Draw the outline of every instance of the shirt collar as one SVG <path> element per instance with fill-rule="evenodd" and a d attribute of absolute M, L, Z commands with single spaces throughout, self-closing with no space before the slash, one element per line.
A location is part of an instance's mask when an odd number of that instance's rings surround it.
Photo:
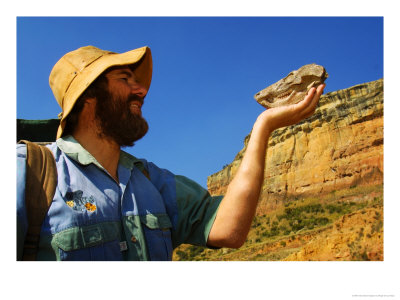
<path fill-rule="evenodd" d="M 92 163 L 99 167 L 99 168 L 104 169 L 96 159 L 84 148 L 82 146 L 73 136 L 69 135 L 57 139 L 56 143 L 59 148 L 72 159 L 79 163 L 83 165 L 88 165 Z M 135 157 L 121 150 L 120 153 L 119 164 L 131 170 L 135 165 L 141 168 L 143 164 L 143 162 Z"/>

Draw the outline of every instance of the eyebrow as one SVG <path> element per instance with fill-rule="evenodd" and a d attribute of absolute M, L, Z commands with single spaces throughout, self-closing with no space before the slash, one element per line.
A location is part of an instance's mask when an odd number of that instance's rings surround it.
<path fill-rule="evenodd" d="M 115 74 L 118 75 L 125 75 L 129 77 L 132 77 L 133 75 L 133 73 L 125 70 L 118 70 L 120 71 Z"/>

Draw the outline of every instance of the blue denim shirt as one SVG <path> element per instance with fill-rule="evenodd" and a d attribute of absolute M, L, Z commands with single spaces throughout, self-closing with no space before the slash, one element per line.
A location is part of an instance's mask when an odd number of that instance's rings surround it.
<path fill-rule="evenodd" d="M 196 183 L 185 177 L 175 175 L 167 170 L 158 168 L 155 164 L 136 158 L 121 150 L 118 168 L 118 184 L 90 153 L 85 150 L 72 136 L 66 136 L 47 147 L 54 153 L 58 175 L 58 183 L 54 198 L 42 226 L 37 260 L 171 260 L 173 249 L 183 243 L 206 246 L 208 235 L 214 221 L 221 197 L 211 197 L 208 192 Z M 25 179 L 26 145 L 17 145 L 17 256 L 21 257 L 23 241 L 27 228 L 27 217 L 25 203 Z M 149 172 L 149 179 L 144 175 L 143 168 Z"/>

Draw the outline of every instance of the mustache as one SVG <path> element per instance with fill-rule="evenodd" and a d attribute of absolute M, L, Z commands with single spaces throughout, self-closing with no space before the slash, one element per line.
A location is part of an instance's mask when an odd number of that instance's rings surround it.
<path fill-rule="evenodd" d="M 128 103 L 132 101 L 139 101 L 143 106 L 144 101 L 144 97 L 140 97 L 139 95 L 133 95 L 135 94 L 131 95 L 130 95 L 127 100 Z"/>

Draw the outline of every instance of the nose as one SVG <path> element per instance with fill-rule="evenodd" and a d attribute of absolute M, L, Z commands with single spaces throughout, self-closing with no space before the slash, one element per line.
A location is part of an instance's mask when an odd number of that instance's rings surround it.
<path fill-rule="evenodd" d="M 135 84 L 131 85 L 131 94 L 134 94 L 139 96 L 143 98 L 147 95 L 148 90 L 142 85 L 141 84 L 136 82 Z"/>

